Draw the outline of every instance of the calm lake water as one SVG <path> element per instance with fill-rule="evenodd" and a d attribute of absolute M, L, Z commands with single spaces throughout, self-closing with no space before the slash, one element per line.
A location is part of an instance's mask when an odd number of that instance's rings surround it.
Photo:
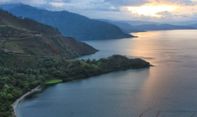
<path fill-rule="evenodd" d="M 17 110 L 18 117 L 197 117 L 197 41 L 197 30 L 181 30 L 175 31 L 160 31 L 150 32 L 134 33 L 139 38 L 101 41 L 88 41 L 88 43 L 101 51 L 93 55 L 84 57 L 85 58 L 96 58 L 106 57 L 115 54 L 119 54 L 126 55 L 130 57 L 140 57 L 146 59 L 156 66 L 149 69 L 139 70 L 131 70 L 112 73 L 91 78 L 86 80 L 70 82 L 70 83 L 59 84 L 49 88 L 33 100 L 26 100 L 20 104 Z"/>

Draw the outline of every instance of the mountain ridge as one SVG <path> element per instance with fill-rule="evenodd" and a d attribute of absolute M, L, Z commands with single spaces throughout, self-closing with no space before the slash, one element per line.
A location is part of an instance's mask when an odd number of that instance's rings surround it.
<path fill-rule="evenodd" d="M 95 53 L 97 50 L 90 46 L 82 42 L 80 42 L 70 37 L 66 37 L 62 36 L 60 32 L 59 32 L 55 29 L 47 25 L 42 24 L 27 18 L 20 18 L 12 15 L 6 11 L 0 10 L 0 39 L 1 37 L 0 44 L 0 50 L 5 52 L 30 55 L 43 56 L 61 56 L 67 58 L 71 58 L 89 54 Z"/>
<path fill-rule="evenodd" d="M 99 40 L 112 39 L 127 38 L 132 37 L 132 35 L 125 33 L 118 27 L 112 24 L 102 21 L 91 19 L 87 17 L 74 13 L 73 13 L 66 11 L 50 11 L 22 4 L 6 4 L 8 5 L 3 5 L 1 6 L 3 9 L 8 11 L 14 15 L 21 17 L 26 17 L 37 21 L 54 27 L 56 28 L 65 36 L 73 37 L 80 40 Z"/>
<path fill-rule="evenodd" d="M 115 25 L 122 29 L 123 31 L 127 33 L 136 32 L 152 31 L 161 30 L 172 30 L 187 29 L 196 29 L 195 25 L 183 25 L 163 23 L 152 22 L 132 21 L 118 21 L 108 20 L 104 20 L 105 21 L 106 21 Z M 103 22 L 103 18 L 102 20 Z"/>

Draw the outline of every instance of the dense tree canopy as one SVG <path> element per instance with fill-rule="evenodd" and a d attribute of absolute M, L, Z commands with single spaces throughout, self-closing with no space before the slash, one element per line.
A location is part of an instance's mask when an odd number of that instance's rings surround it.
<path fill-rule="evenodd" d="M 29 91 L 39 85 L 44 86 L 46 82 L 51 80 L 56 79 L 55 82 L 59 80 L 64 81 L 68 81 L 86 78 L 97 75 L 114 71 L 130 69 L 131 68 L 145 68 L 150 66 L 150 64 L 140 59 L 129 59 L 123 56 L 115 55 L 111 57 L 105 59 L 95 60 L 68 60 L 57 58 L 37 58 L 31 57 L 31 59 L 27 59 L 26 57 L 21 58 L 13 55 L 6 55 L 1 54 L 0 59 L 0 108 L 0 117 L 11 117 L 12 108 L 11 105 L 15 100 L 25 93 Z M 13 58 L 16 62 L 11 62 Z"/>

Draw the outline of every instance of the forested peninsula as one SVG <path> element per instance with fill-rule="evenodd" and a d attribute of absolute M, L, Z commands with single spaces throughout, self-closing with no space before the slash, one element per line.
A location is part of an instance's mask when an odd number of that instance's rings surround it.
<path fill-rule="evenodd" d="M 83 79 L 102 74 L 111 72 L 124 70 L 131 69 L 135 69 L 146 68 L 150 67 L 150 63 L 147 62 L 141 59 L 130 59 L 126 57 L 118 55 L 115 55 L 108 58 L 96 60 L 69 60 L 57 58 L 39 58 L 31 57 L 31 59 L 24 57 L 25 59 L 12 55 L 2 54 L 1 52 L 0 62 L 1 66 L 0 67 L 0 90 L 1 88 L 0 95 L 0 108 L 1 106 L 0 115 L 2 117 L 12 117 L 12 112 L 13 110 L 12 105 L 16 99 L 37 86 L 45 87 L 54 83 L 63 82 L 67 82 L 69 81 Z M 15 62 L 11 62 L 13 58 L 16 59 Z"/>
<path fill-rule="evenodd" d="M 5 11 L 0 10 L 0 108 L 0 117 L 13 117 L 14 111 L 11 105 L 19 98 L 36 87 L 38 86 L 45 87 L 56 83 L 82 79 L 87 78 L 98 75 L 111 72 L 129 69 L 147 68 L 151 65 L 149 63 L 141 59 L 130 59 L 126 57 L 118 55 L 115 55 L 105 59 L 95 60 L 79 60 L 73 59 L 81 56 L 95 53 L 97 50 L 89 45 L 85 43 L 78 41 L 71 37 L 65 37 L 57 30 L 52 27 L 39 23 L 30 19 L 16 17 Z"/>

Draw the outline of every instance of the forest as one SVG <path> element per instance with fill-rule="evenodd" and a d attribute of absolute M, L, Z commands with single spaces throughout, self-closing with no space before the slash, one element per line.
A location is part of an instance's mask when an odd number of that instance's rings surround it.
<path fill-rule="evenodd" d="M 60 58 L 56 58 L 46 57 L 38 58 L 31 56 L 23 57 L 10 54 L 1 53 L 0 60 L 0 98 L 0 117 L 12 117 L 12 106 L 11 106 L 14 101 L 25 93 L 29 91 L 39 85 L 44 87 L 48 84 L 55 83 L 61 81 L 65 82 L 75 80 L 87 78 L 101 74 L 117 71 L 131 69 L 148 68 L 151 64 L 141 59 L 130 59 L 124 56 L 114 55 L 110 57 L 97 60 L 71 60 Z M 13 58 L 16 61 L 12 61 Z"/>

